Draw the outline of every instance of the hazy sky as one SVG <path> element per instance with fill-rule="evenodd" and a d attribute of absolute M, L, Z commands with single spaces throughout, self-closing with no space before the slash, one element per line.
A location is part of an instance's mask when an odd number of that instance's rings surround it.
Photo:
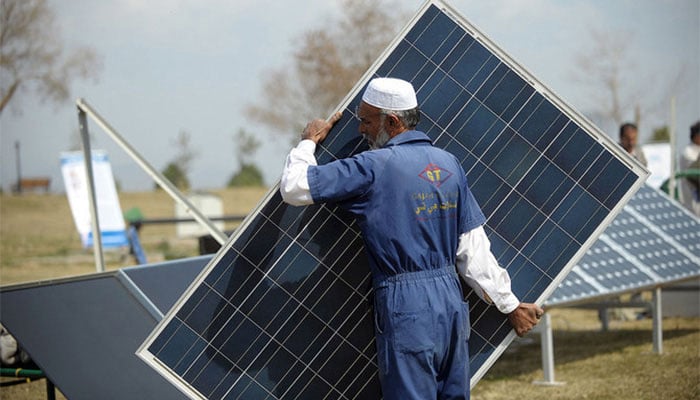
<path fill-rule="evenodd" d="M 277 181 L 290 142 L 246 120 L 243 108 L 260 97 L 261 81 L 267 71 L 289 64 L 296 41 L 305 30 L 317 28 L 340 11 L 341 1 L 322 0 L 287 2 L 276 0 L 218 0 L 196 1 L 174 0 L 50 0 L 66 49 L 89 45 L 101 55 L 103 65 L 98 82 L 76 82 L 72 88 L 73 98 L 84 98 L 159 171 L 176 155 L 175 137 L 183 130 L 189 133 L 198 156 L 192 162 L 190 181 L 195 189 L 221 188 L 238 166 L 233 137 L 241 129 L 258 134 L 263 143 L 255 162 L 264 172 L 268 185 Z M 676 122 L 679 146 L 688 143 L 688 126 L 700 117 L 700 3 L 696 0 L 454 0 L 449 3 L 554 92 L 584 114 L 592 105 L 587 90 L 573 79 L 577 55 L 592 47 L 590 29 L 627 36 L 630 63 L 625 83 L 639 90 L 645 104 L 663 104 L 656 114 L 646 116 L 641 131 L 644 140 L 653 129 L 668 123 L 669 100 L 665 90 L 681 70 L 685 77 L 677 96 Z M 51 176 L 53 190 L 63 191 L 59 160 L 60 153 L 77 141 L 78 123 L 74 100 L 58 106 L 44 104 L 28 94 L 14 99 L 22 112 L 7 108 L 0 117 L 0 183 L 6 191 L 17 180 L 15 142 L 20 141 L 22 176 Z M 150 189 L 154 184 L 94 122 L 88 122 L 97 147 L 108 150 L 114 174 L 124 191 Z M 400 1 L 409 15 L 419 8 L 423 0 Z M 615 127 L 601 126 L 604 131 L 616 136 Z"/>

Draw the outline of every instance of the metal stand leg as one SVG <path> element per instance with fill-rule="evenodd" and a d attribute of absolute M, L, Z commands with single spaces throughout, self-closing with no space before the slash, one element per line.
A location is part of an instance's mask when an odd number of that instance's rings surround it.
<path fill-rule="evenodd" d="M 55 387 L 53 383 L 52 383 L 50 379 L 46 378 L 46 388 L 47 400 L 55 400 L 56 396 L 55 395 Z"/>
<path fill-rule="evenodd" d="M 559 382 L 555 381 L 554 374 L 553 342 L 553 337 L 552 333 L 551 320 L 549 313 L 545 313 L 538 325 L 540 332 L 541 340 L 542 363 L 544 375 L 544 381 L 534 381 L 533 384 L 557 386 L 566 384 L 564 382 Z"/>
<path fill-rule="evenodd" d="M 599 318 L 601 322 L 601 331 L 606 332 L 609 330 L 609 311 L 607 307 L 603 306 L 599 309 Z"/>
<path fill-rule="evenodd" d="M 657 354 L 663 354 L 663 339 L 661 297 L 661 288 L 656 288 L 653 293 L 652 308 L 653 330 L 653 352 Z"/>

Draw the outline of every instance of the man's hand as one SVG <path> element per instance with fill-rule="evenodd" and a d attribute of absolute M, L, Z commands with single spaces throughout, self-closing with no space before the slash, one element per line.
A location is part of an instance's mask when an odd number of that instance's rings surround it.
<path fill-rule="evenodd" d="M 321 143 L 326 137 L 328 133 L 333 126 L 342 116 L 342 112 L 337 112 L 327 121 L 320 119 L 316 119 L 309 122 L 303 131 L 302 136 L 302 140 L 306 140 L 306 139 L 314 141 L 317 144 Z"/>
<path fill-rule="evenodd" d="M 539 321 L 539 320 L 544 313 L 544 310 L 535 304 L 529 303 L 521 303 L 518 307 L 508 315 L 508 318 L 517 335 L 521 337 L 531 330 Z"/>

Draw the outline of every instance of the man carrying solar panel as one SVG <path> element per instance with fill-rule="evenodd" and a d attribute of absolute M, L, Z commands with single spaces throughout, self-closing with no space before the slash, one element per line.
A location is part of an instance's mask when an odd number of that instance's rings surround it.
<path fill-rule="evenodd" d="M 313 152 L 341 116 L 338 112 L 328 121 L 312 120 L 303 131 L 302 142 L 288 154 L 280 185 L 283 200 L 292 205 L 332 202 L 354 214 L 361 229 L 371 269 L 375 294 L 375 330 L 380 380 L 384 399 L 462 399 L 469 398 L 468 348 L 469 323 L 468 306 L 463 300 L 458 274 L 484 300 L 494 303 L 501 312 L 507 314 L 517 334 L 522 336 L 536 324 L 544 310 L 533 304 L 520 302 L 512 292 L 507 271 L 499 266 L 490 250 L 490 244 L 483 228 L 485 218 L 468 187 L 465 173 L 456 158 L 446 151 L 433 147 L 427 135 L 414 129 L 420 119 L 415 91 L 409 82 L 392 78 L 376 78 L 369 83 L 356 114 L 360 122 L 359 131 L 368 140 L 371 150 L 323 165 L 318 166 Z"/>

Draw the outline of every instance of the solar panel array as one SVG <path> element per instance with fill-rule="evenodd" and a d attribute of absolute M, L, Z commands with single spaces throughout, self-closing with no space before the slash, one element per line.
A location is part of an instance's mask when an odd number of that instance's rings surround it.
<path fill-rule="evenodd" d="M 151 399 L 186 400 L 186 396 L 135 355 L 134 351 L 174 304 L 212 257 L 203 256 L 66 278 L 0 287 L 0 321 L 13 335 L 32 359 L 61 392 L 66 399 Z M 0 391 L 0 399 L 13 398 L 2 387 Z"/>
<path fill-rule="evenodd" d="M 700 276 L 700 220 L 676 202 L 657 190 L 645 185 L 629 202 L 582 258 L 573 268 L 571 272 L 547 301 L 547 306 L 562 305 L 582 302 L 593 298 L 610 296 L 676 282 Z"/>
<path fill-rule="evenodd" d="M 392 76 L 413 82 L 423 114 L 418 128 L 428 134 L 437 146 L 447 149 L 461 160 L 475 195 L 488 219 L 486 228 L 496 257 L 512 276 L 514 293 L 523 301 L 543 301 L 573 265 L 575 256 L 580 256 L 643 180 L 644 170 L 557 99 L 442 1 L 428 1 L 338 108 L 345 112 L 316 154 L 320 165 L 367 149 L 357 133 L 358 124 L 352 114 L 368 81 L 374 76 Z M 275 187 L 227 243 L 140 349 L 138 355 L 192 397 L 227 399 L 380 399 L 371 310 L 371 279 L 358 228 L 350 216 L 332 205 L 285 206 Z M 473 386 L 514 337 L 506 317 L 471 293 L 470 363 Z"/>

